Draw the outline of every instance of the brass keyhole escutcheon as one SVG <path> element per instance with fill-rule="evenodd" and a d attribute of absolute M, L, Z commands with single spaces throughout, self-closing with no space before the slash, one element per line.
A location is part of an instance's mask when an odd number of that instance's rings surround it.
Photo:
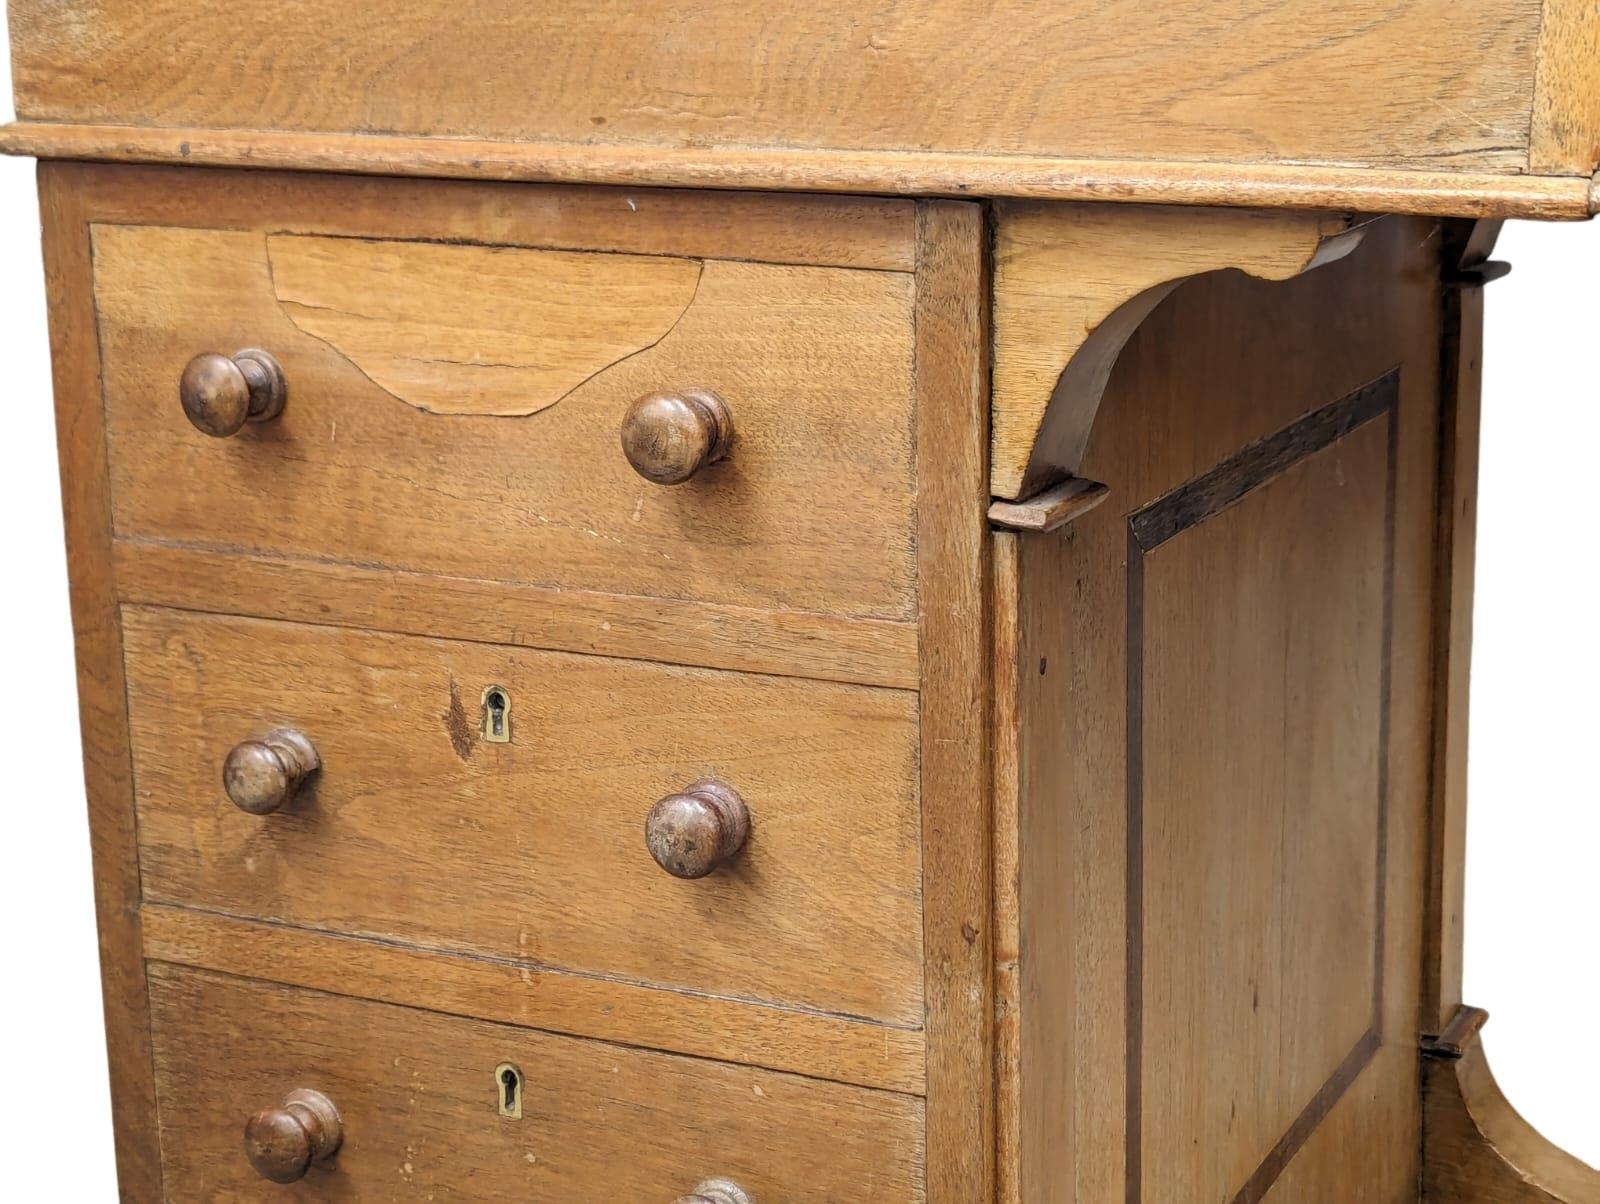
<path fill-rule="evenodd" d="M 497 1107 L 500 1117 L 521 1120 L 523 1113 L 523 1074 L 514 1064 L 502 1063 L 495 1070 Z"/>
<path fill-rule="evenodd" d="M 502 686 L 490 685 L 483 691 L 482 704 L 481 733 L 485 741 L 491 743 L 511 743 L 511 700 L 509 692 Z"/>

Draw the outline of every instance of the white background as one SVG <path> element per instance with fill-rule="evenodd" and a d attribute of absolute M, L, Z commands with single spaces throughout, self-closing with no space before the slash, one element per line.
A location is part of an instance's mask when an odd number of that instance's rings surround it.
<path fill-rule="evenodd" d="M 1553 1139 L 1592 1163 L 1600 1163 L 1600 1043 L 1586 1037 L 1599 991 L 1600 783 L 1594 772 L 1600 644 L 1593 563 L 1596 449 L 1600 446 L 1593 298 L 1600 275 L 1600 226 L 1539 226 L 1509 225 L 1498 250 L 1517 270 L 1490 289 L 1473 699 L 1467 999 L 1493 1012 L 1486 1045 L 1512 1102 Z M 115 1201 L 87 830 L 82 784 L 32 163 L 0 159 L 0 507 L 6 580 L 0 587 L 0 731 L 8 742 L 3 836 L 0 840 L 0 919 L 6 987 L 0 998 L 0 1130 L 13 1136 L 7 1191 L 20 1200 L 30 1167 L 71 1175 L 74 1201 Z M 10 65 L 0 60 L 0 93 L 9 113 Z"/>

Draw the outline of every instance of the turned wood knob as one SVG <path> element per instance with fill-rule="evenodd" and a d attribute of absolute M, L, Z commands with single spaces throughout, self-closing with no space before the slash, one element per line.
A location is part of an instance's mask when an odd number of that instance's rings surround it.
<path fill-rule="evenodd" d="M 646 822 L 647 845 L 654 860 L 669 873 L 681 879 L 702 879 L 737 855 L 747 840 L 750 825 L 748 807 L 734 789 L 711 778 L 692 783 L 682 792 L 662 798 L 652 807 Z"/>
<path fill-rule="evenodd" d="M 258 1111 L 246 1124 L 244 1137 L 246 1154 L 253 1168 L 263 1177 L 275 1183 L 288 1184 L 303 1179 L 312 1163 L 325 1161 L 336 1153 L 342 1141 L 342 1123 L 335 1107 L 327 1097 L 314 1090 L 298 1089 L 287 1094 L 281 1106 Z"/>
<path fill-rule="evenodd" d="M 257 740 L 246 741 L 234 747 L 227 756 L 223 770 L 223 784 L 229 799 L 242 810 L 254 815 L 265 815 L 278 809 L 294 797 L 307 777 L 320 767 L 320 759 L 313 745 L 303 734 L 291 729 L 278 729 Z"/>
<path fill-rule="evenodd" d="M 621 444 L 631 465 L 643 477 L 657 484 L 672 485 L 686 482 L 706 466 L 725 457 L 733 434 L 732 416 L 726 404 L 712 391 L 692 388 L 674 392 L 655 392 L 631 403 L 621 426 Z"/>
<path fill-rule="evenodd" d="M 754 1204 L 753 1198 L 739 1186 L 730 1181 L 722 1179 L 716 1179 L 703 1182 L 695 1188 L 692 1194 L 679 1198 L 674 1204 Z"/>
<path fill-rule="evenodd" d="M 183 372 L 180 384 L 180 396 L 185 413 L 195 427 L 208 435 L 222 437 L 234 435 L 248 422 L 265 422 L 276 418 L 282 411 L 287 399 L 287 382 L 281 367 L 269 353 L 256 349 L 245 349 L 230 358 L 216 353 L 204 353 L 191 360 Z"/>

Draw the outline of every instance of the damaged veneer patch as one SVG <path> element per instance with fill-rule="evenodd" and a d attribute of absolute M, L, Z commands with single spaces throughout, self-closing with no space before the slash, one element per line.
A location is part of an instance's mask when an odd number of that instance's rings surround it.
<path fill-rule="evenodd" d="M 426 413 L 522 417 L 544 410 L 608 368 L 659 343 L 692 304 L 702 272 L 700 261 L 666 257 L 272 234 L 266 243 L 275 296 L 296 327 L 328 344 L 394 397 Z"/>

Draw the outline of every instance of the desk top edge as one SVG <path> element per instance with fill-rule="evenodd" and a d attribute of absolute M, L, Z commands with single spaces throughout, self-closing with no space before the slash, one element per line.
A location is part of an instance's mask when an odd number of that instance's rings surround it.
<path fill-rule="evenodd" d="M 0 153 L 49 159 L 286 170 L 522 182 L 950 197 L 1171 204 L 1200 206 L 1332 210 L 1493 219 L 1584 220 L 1600 212 L 1600 177 L 1401 169 L 1339 165 L 1054 158 L 966 153 L 827 151 L 780 148 L 674 147 L 499 141 L 437 137 L 170 128 L 20 121 L 0 127 Z"/>

